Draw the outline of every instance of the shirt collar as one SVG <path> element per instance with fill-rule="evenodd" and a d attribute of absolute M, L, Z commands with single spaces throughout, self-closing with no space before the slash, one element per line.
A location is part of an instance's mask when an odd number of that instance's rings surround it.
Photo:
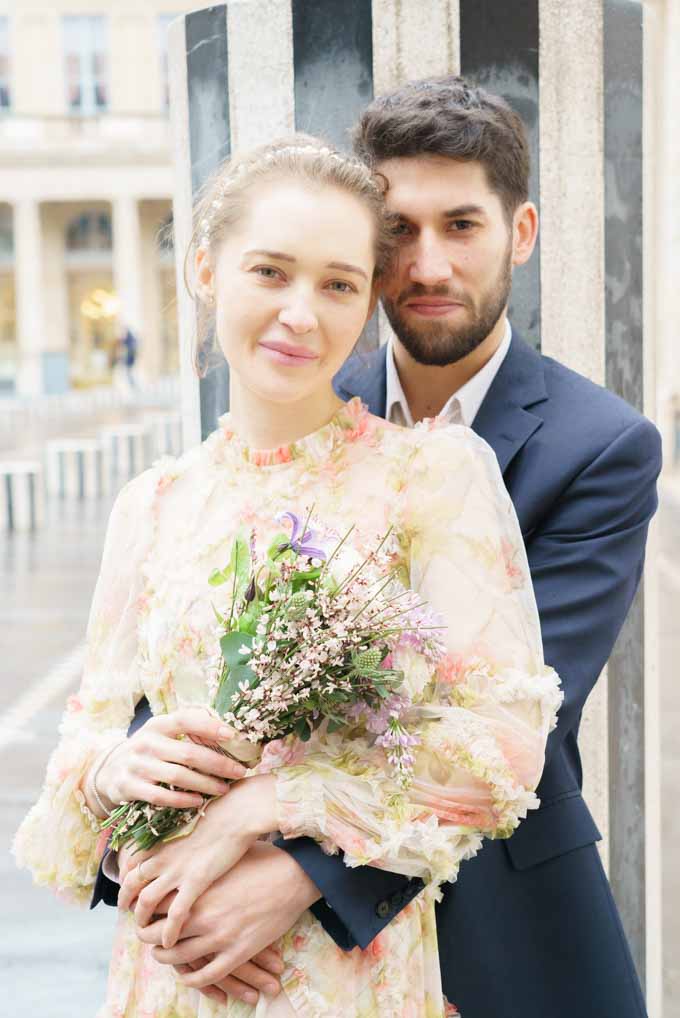
<path fill-rule="evenodd" d="M 470 427 L 509 349 L 512 336 L 511 326 L 506 317 L 504 336 L 497 350 L 483 368 L 479 371 L 449 398 L 442 410 L 437 416 L 451 423 L 461 423 Z M 413 428 L 413 419 L 401 384 L 394 357 L 393 342 L 391 337 L 387 342 L 386 361 L 386 419 Z"/>

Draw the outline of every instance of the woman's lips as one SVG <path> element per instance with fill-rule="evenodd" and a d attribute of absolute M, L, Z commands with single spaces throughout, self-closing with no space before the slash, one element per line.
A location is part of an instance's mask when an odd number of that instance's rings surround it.
<path fill-rule="evenodd" d="M 277 363 L 289 366 L 303 366 L 313 361 L 318 359 L 317 354 L 305 347 L 291 345 L 274 341 L 262 341 L 258 344 L 266 353 L 269 357 Z"/>
<path fill-rule="evenodd" d="M 406 306 L 413 312 L 424 317 L 439 317 L 444 316 L 465 306 L 458 302 L 430 303 L 426 302 L 410 301 Z"/>

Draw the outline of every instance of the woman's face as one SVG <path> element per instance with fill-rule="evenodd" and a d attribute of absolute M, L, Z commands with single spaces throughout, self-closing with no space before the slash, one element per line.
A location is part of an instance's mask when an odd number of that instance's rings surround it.
<path fill-rule="evenodd" d="M 358 199 L 336 188 L 289 181 L 280 181 L 262 185 L 250 195 L 244 216 L 217 247 L 211 277 L 199 254 L 199 281 L 214 289 L 217 337 L 232 372 L 245 387 L 263 399 L 278 402 L 291 402 L 328 392 L 333 377 L 352 350 L 372 309 L 372 280 L 374 265 L 372 216 Z"/>

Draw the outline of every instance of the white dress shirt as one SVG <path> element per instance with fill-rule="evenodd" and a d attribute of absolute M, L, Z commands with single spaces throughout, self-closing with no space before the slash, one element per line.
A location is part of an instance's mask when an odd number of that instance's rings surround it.
<path fill-rule="evenodd" d="M 508 320 L 506 318 L 504 336 L 498 348 L 491 358 L 479 371 L 451 396 L 437 417 L 449 423 L 461 424 L 470 427 L 510 347 L 512 331 Z M 412 428 L 414 423 L 403 389 L 396 366 L 392 338 L 387 343 L 386 362 L 386 419 L 393 423 Z"/>

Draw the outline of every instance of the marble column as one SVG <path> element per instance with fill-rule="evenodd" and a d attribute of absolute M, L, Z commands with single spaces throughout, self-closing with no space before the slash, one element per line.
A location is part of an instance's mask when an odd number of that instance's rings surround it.
<path fill-rule="evenodd" d="M 17 395 L 40 395 L 44 390 L 43 364 L 42 357 L 45 344 L 44 334 L 45 324 L 43 261 L 43 236 L 40 203 L 32 199 L 22 199 L 14 205 L 15 284 L 16 292 L 16 317 L 18 349 Z"/>
<path fill-rule="evenodd" d="M 374 96 L 413 78 L 457 72 L 505 96 L 527 123 L 533 162 L 531 193 L 542 217 L 541 249 L 514 278 L 510 319 L 531 343 L 652 414 L 648 373 L 654 340 L 642 336 L 642 264 L 641 3 L 637 0 L 423 0 L 419 4 L 374 0 L 276 0 L 263 6 L 262 0 L 236 1 L 189 13 L 175 28 L 171 58 L 178 186 L 175 205 L 179 258 L 188 239 L 192 197 L 211 170 L 235 148 L 296 128 L 328 136 L 343 146 L 358 112 Z M 640 975 L 650 974 L 650 1006 L 655 1000 L 659 950 L 655 929 L 659 919 L 649 875 L 658 865 L 658 810 L 648 808 L 653 780 L 645 765 L 656 758 L 653 657 L 647 649 L 654 641 L 655 605 L 640 591 L 610 662 L 586 708 L 580 743 L 584 759 L 586 796 L 604 836 L 602 850 Z M 191 375 L 190 357 L 196 326 L 193 307 L 186 300 L 181 314 L 186 435 L 197 439 L 212 429 L 227 400 L 226 366 L 199 385 Z M 388 332 L 383 321 L 368 341 L 384 340 Z"/>

